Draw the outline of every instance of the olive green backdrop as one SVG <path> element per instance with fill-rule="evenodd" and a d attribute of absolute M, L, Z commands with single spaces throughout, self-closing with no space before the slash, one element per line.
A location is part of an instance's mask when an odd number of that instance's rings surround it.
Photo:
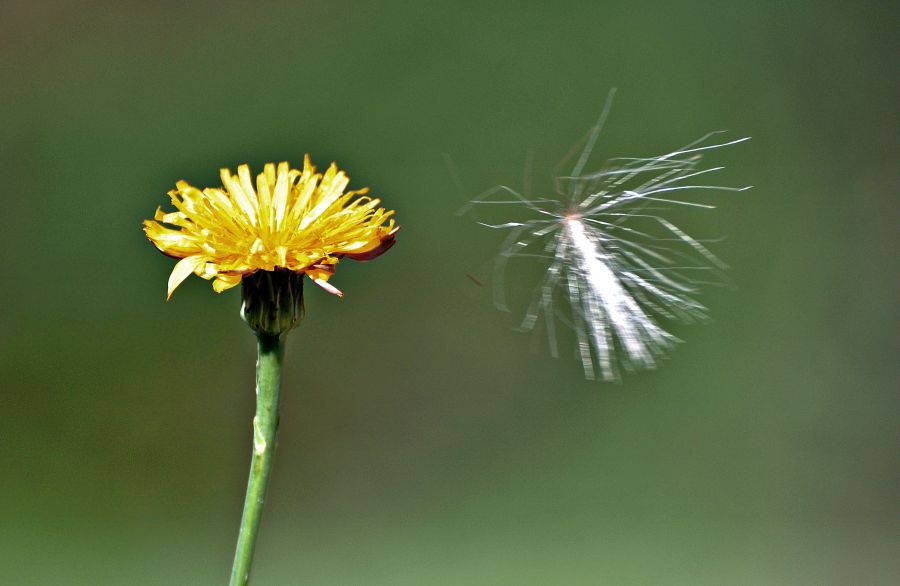
<path fill-rule="evenodd" d="M 887 2 L 819 2 L 215 3 L 7 2 L 0 25 L 0 170 L 2 177 L 0 356 L 0 584 L 201 585 L 226 582 L 249 461 L 255 341 L 238 316 L 239 290 L 219 295 L 194 276 L 165 304 L 165 282 L 174 262 L 155 251 L 139 229 L 178 179 L 217 186 L 219 167 L 312 157 L 322 167 L 333 159 L 394 209 L 403 228 L 393 251 L 371 263 L 342 263 L 333 282 L 347 293 L 342 301 L 307 286 L 307 320 L 289 339 L 280 442 L 253 574 L 257 585 L 888 584 L 897 564 L 897 199 L 897 9 Z M 512 331 L 516 318 L 493 309 L 489 290 L 465 276 L 486 280 L 501 235 L 452 214 L 466 198 L 500 182 L 519 187 L 527 151 L 535 151 L 535 189 L 548 189 L 553 167 L 593 123 L 611 86 L 620 89 L 597 158 L 663 153 L 717 128 L 754 140 L 711 155 L 727 167 L 724 183 L 756 186 L 751 192 L 718 195 L 716 212 L 677 211 L 677 219 L 703 235 L 725 236 L 713 249 L 731 264 L 734 288 L 705 291 L 713 322 L 673 329 L 684 341 L 658 371 L 627 375 L 621 385 L 585 382 L 574 356 L 550 357 L 544 341 Z M 509 288 L 526 292 L 534 275 L 511 274 Z M 448 152 L 464 187 L 457 190 L 441 155 Z"/>

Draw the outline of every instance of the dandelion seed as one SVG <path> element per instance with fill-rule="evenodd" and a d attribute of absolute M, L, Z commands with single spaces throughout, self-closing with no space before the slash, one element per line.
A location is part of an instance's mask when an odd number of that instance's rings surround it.
<path fill-rule="evenodd" d="M 587 379 L 617 379 L 620 369 L 652 368 L 677 339 L 657 324 L 658 318 L 688 322 L 706 317 L 706 309 L 695 297 L 704 280 L 693 275 L 707 273 L 713 282 L 720 281 L 724 264 L 698 240 L 665 218 L 666 211 L 678 206 L 708 210 L 714 206 L 687 198 L 699 190 L 742 191 L 750 187 L 737 188 L 693 182 L 696 178 L 720 171 L 722 167 L 701 168 L 702 153 L 749 140 L 713 141 L 717 131 L 672 152 L 656 157 L 612 159 L 596 170 L 585 171 L 609 111 L 614 93 L 610 92 L 599 120 L 591 130 L 570 174 L 556 178 L 557 198 L 531 198 L 507 186 L 498 186 L 473 199 L 460 213 L 485 205 L 513 205 L 530 215 L 527 220 L 479 224 L 508 233 L 495 260 L 493 273 L 495 305 L 509 312 L 505 275 L 511 259 L 530 259 L 543 263 L 544 271 L 519 327 L 525 332 L 545 328 L 552 356 L 558 356 L 557 323 L 574 330 L 576 349 Z"/>

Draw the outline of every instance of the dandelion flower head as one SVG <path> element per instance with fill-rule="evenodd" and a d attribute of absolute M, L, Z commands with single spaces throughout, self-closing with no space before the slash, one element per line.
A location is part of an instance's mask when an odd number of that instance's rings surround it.
<path fill-rule="evenodd" d="M 259 271 L 287 270 L 305 274 L 326 291 L 341 296 L 341 292 L 327 281 L 341 258 L 367 260 L 377 257 L 391 247 L 399 227 L 391 217 L 394 212 L 379 206 L 380 200 L 366 196 L 367 189 L 345 191 L 350 179 L 333 162 L 324 173 L 318 173 L 306 155 L 302 171 L 291 167 L 287 162 L 266 164 L 254 183 L 248 165 L 240 165 L 234 175 L 227 168 L 220 171 L 222 187 L 199 189 L 181 180 L 169 194 L 176 211 L 166 213 L 158 208 L 153 219 L 144 221 L 144 231 L 152 243 L 164 254 L 179 259 L 168 280 L 167 298 L 192 273 L 213 282 L 214 291 L 221 292 L 238 285 L 243 278 Z"/>

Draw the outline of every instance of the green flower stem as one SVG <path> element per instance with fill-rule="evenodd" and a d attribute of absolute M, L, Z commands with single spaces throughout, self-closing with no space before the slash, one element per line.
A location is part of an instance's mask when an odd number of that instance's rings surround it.
<path fill-rule="evenodd" d="M 256 414 L 253 421 L 253 450 L 250 470 L 235 556 L 229 586 L 243 586 L 248 584 L 254 550 L 275 449 L 275 440 L 278 423 L 278 408 L 282 366 L 284 353 L 284 335 L 275 335 L 258 333 L 258 356 L 256 378 L 256 389 L 257 399 Z"/>

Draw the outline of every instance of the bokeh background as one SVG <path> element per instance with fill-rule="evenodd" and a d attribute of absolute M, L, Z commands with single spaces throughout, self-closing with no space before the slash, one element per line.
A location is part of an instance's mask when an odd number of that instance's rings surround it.
<path fill-rule="evenodd" d="M 0 23 L 0 163 L 3 208 L 0 334 L 0 584 L 223 585 L 229 570 L 249 459 L 255 341 L 238 317 L 239 290 L 216 296 L 206 282 L 193 277 L 165 304 L 165 282 L 173 263 L 152 248 L 139 229 L 177 179 L 217 186 L 219 167 L 312 157 L 322 166 L 336 159 L 358 186 L 368 185 L 393 208 L 404 228 L 393 251 L 370 264 L 342 263 L 334 282 L 348 294 L 340 301 L 308 286 L 306 321 L 289 342 L 279 450 L 254 568 L 255 585 L 888 584 L 898 575 L 897 380 L 898 11 L 890 2 L 301 2 L 217 3 L 212 2 L 7 2 Z M 592 124 L 610 87 L 620 90 L 597 157 L 658 155 L 717 128 L 754 139 L 711 155 L 728 168 L 724 183 L 756 186 L 751 192 L 718 195 L 716 212 L 678 211 L 678 218 L 702 234 L 724 236 L 714 250 L 732 265 L 733 288 L 705 291 L 713 322 L 673 329 L 684 341 L 660 370 L 627 375 L 620 384 L 587 383 L 574 356 L 550 357 L 545 344 L 512 330 L 516 318 L 493 308 L 489 291 L 466 276 L 487 279 L 500 235 L 453 214 L 465 199 L 499 182 L 520 186 L 526 153 L 533 148 L 535 189 L 548 188 L 553 167 Z M 508 277 L 514 292 L 531 287 L 528 272 Z M 464 189 L 456 188 L 442 154 L 449 153 Z"/>

